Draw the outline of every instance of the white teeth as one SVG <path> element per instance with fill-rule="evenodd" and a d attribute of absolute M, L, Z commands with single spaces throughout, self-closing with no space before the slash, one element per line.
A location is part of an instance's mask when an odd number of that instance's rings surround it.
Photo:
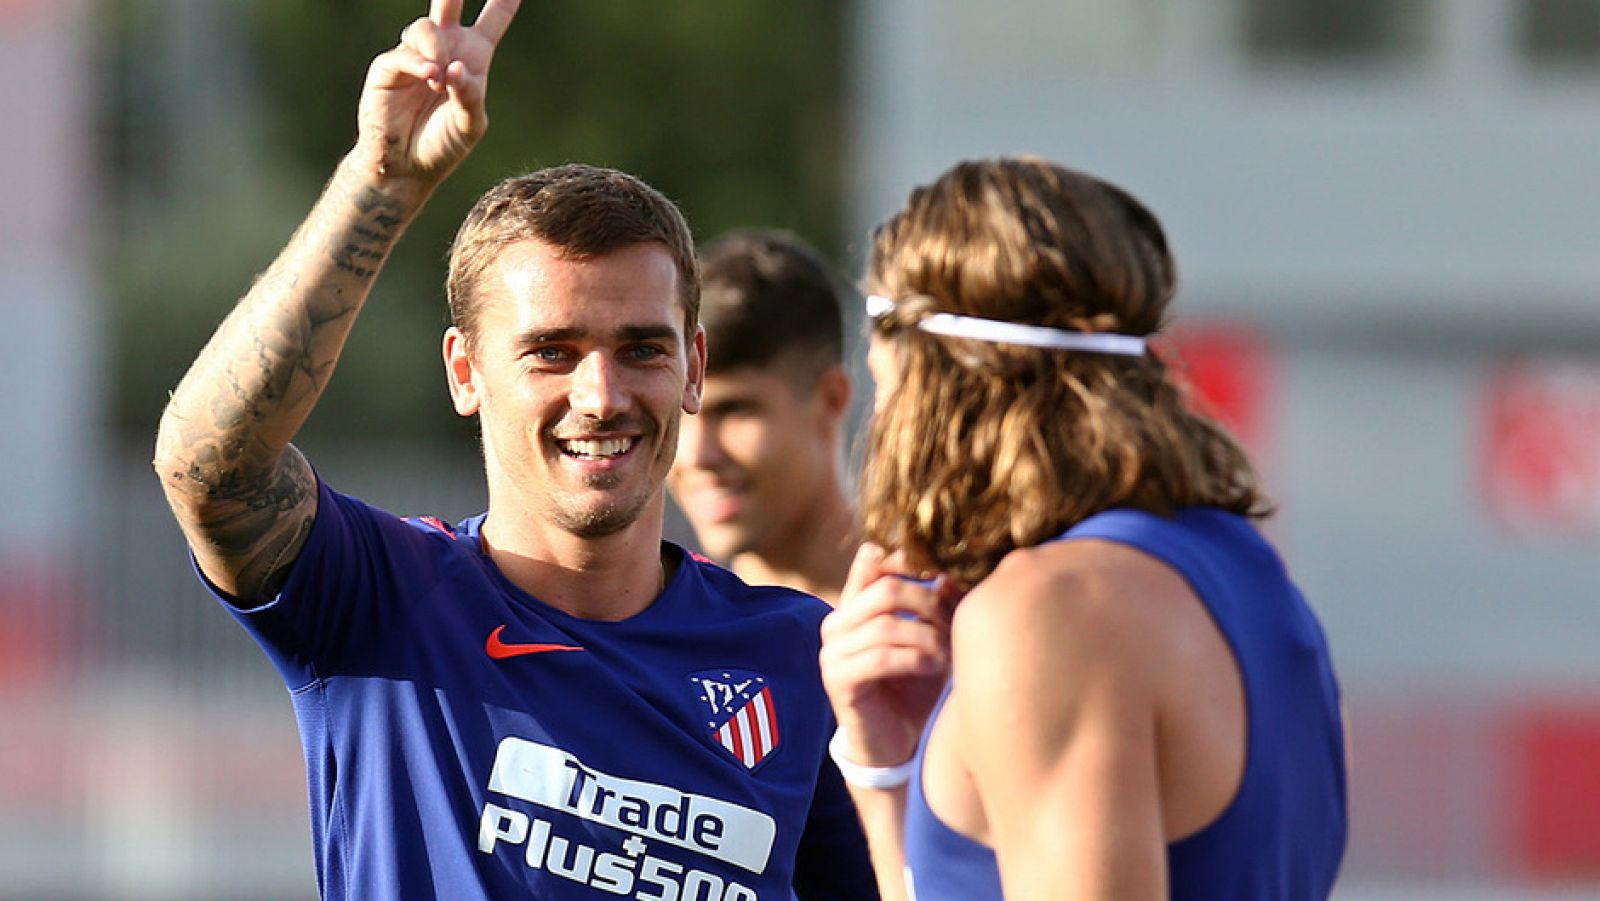
<path fill-rule="evenodd" d="M 568 440 L 561 442 L 567 452 L 578 456 L 595 457 L 607 457 L 614 456 L 624 453 L 631 448 L 633 441 L 629 438 L 611 438 L 595 440 Z"/>

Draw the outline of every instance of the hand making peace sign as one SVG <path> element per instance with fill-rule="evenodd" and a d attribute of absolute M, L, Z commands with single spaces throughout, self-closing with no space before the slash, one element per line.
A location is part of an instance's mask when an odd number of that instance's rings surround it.
<path fill-rule="evenodd" d="M 470 151 L 487 129 L 485 102 L 488 73 L 493 54 L 518 9 L 521 0 L 486 0 L 474 24 L 467 27 L 460 22 L 464 0 L 432 0 L 428 17 L 415 20 L 402 31 L 399 45 L 375 58 L 368 71 L 358 110 L 358 150 L 371 155 L 379 173 L 392 178 L 415 178 L 434 183 L 446 176 Z"/>

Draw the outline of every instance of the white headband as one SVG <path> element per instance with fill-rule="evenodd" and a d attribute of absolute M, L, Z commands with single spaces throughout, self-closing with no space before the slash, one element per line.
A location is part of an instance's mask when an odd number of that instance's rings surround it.
<path fill-rule="evenodd" d="M 1146 350 L 1146 341 L 1142 337 L 1110 333 L 1087 333 L 937 312 L 919 321 L 917 327 L 930 334 L 1044 348 L 1135 356 L 1143 356 Z M 866 313 L 872 320 L 887 315 L 895 308 L 894 300 L 878 295 L 868 295 L 866 299 Z"/>

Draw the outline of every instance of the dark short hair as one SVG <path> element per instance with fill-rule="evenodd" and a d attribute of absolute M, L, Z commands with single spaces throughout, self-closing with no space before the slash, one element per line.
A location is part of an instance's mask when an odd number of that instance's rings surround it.
<path fill-rule="evenodd" d="M 476 324 L 477 290 L 483 273 L 503 248 L 524 239 L 541 241 L 576 259 L 592 258 L 642 243 L 659 243 L 669 252 L 677 270 L 679 295 L 685 311 L 686 335 L 692 335 L 698 321 L 700 292 L 699 270 L 690 229 L 681 211 L 671 200 L 636 177 L 617 170 L 582 164 L 565 164 L 506 179 L 483 194 L 463 221 L 450 250 L 447 298 L 452 322 L 471 342 Z"/>
<path fill-rule="evenodd" d="M 729 232 L 707 245 L 701 255 L 703 285 L 701 319 L 707 333 L 708 372 L 724 372 L 744 366 L 767 367 L 781 360 L 796 359 L 814 368 L 813 376 L 843 361 L 842 293 L 846 289 L 820 254 L 801 238 L 785 230 L 743 229 Z"/>

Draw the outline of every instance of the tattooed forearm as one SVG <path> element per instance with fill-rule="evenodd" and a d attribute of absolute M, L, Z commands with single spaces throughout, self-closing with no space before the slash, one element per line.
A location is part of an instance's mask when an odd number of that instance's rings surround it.
<path fill-rule="evenodd" d="M 339 269 L 362 279 L 374 278 L 403 227 L 404 219 L 398 213 L 400 208 L 393 198 L 371 188 L 363 188 L 350 199 L 361 218 L 351 229 L 348 239 L 332 248 L 332 258 Z"/>
<path fill-rule="evenodd" d="M 354 244 L 348 244 L 333 253 L 334 262 L 341 269 L 359 278 L 368 279 L 374 278 L 378 271 L 378 260 L 381 260 L 381 255 L 373 251 L 367 251 Z"/>
<path fill-rule="evenodd" d="M 320 202 L 277 260 L 224 323 L 174 395 L 170 412 L 190 423 L 184 443 L 198 442 L 218 447 L 250 445 L 257 438 L 270 446 L 270 452 L 252 461 L 265 467 L 299 427 L 323 391 L 373 279 L 420 201 L 394 195 L 365 184 L 348 185 L 337 175 Z M 198 410 L 209 410 L 210 416 L 193 417 Z"/>

